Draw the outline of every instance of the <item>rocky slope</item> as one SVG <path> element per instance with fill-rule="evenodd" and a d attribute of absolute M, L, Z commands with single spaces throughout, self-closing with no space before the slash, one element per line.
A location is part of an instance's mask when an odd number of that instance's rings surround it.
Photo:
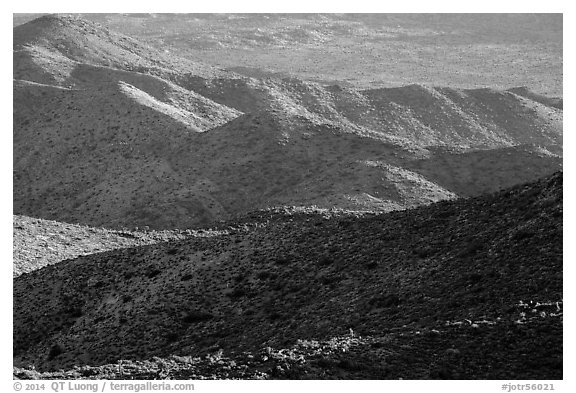
<path fill-rule="evenodd" d="M 116 231 L 45 220 L 16 215 L 13 218 L 13 273 L 15 277 L 64 260 L 104 251 L 169 241 L 192 236 L 198 236 L 198 231 L 165 231 L 161 232 L 153 231 Z"/>
<path fill-rule="evenodd" d="M 208 238 L 186 240 L 106 252 L 70 260 L 17 277 L 14 281 L 14 366 L 33 367 L 42 372 L 84 365 L 91 366 L 53 375 L 81 377 L 109 375 L 114 365 L 98 367 L 124 358 L 133 376 L 167 375 L 217 377 L 227 377 L 332 378 L 445 378 L 551 379 L 562 378 L 562 173 L 548 178 L 481 197 L 440 202 L 426 207 L 377 215 L 341 215 L 336 212 L 308 213 L 297 210 L 267 210 L 225 224 L 226 233 Z M 32 371 L 16 369 L 16 376 L 25 377 Z M 215 364 L 231 366 L 215 373 Z"/>
<path fill-rule="evenodd" d="M 515 92 L 484 89 L 467 90 L 416 85 L 362 91 L 293 79 L 257 78 L 246 77 L 167 54 L 94 23 L 76 17 L 48 16 L 14 27 L 14 213 L 28 216 L 114 228 L 145 226 L 158 229 L 181 228 L 207 224 L 245 212 L 270 206 L 297 205 L 385 211 L 407 208 L 464 195 L 476 195 L 550 174 L 562 167 L 562 111 L 556 104 L 522 91 Z M 535 168 L 518 174 L 517 168 Z"/>

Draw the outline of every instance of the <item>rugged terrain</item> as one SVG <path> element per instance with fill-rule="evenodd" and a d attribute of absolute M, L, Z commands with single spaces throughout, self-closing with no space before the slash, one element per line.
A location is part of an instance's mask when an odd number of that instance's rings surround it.
<path fill-rule="evenodd" d="M 475 198 L 440 202 L 424 207 L 378 215 L 280 209 L 257 212 L 225 224 L 228 232 L 207 238 L 195 238 L 83 256 L 19 276 L 14 281 L 14 352 L 15 376 L 22 378 L 38 376 L 58 378 L 122 377 L 123 372 L 135 378 L 165 377 L 310 378 L 401 378 L 562 379 L 562 173 L 558 173 L 543 180 Z"/>
<path fill-rule="evenodd" d="M 78 15 L 13 16 L 13 200 L 14 212 L 13 346 L 14 378 L 45 379 L 562 379 L 563 358 L 563 183 L 562 15 L 351 15 L 244 15 L 93 14 Z"/>
<path fill-rule="evenodd" d="M 22 215 L 116 229 L 148 226 L 155 229 L 187 228 L 211 223 L 263 207 L 291 205 L 371 211 L 387 211 L 417 206 L 460 196 L 477 195 L 548 175 L 562 167 L 562 102 L 523 89 L 503 90 L 484 88 L 466 89 L 417 85 L 362 90 L 289 78 L 258 78 L 225 71 L 162 51 L 87 20 L 71 16 L 45 16 L 14 28 L 14 213 Z"/>
<path fill-rule="evenodd" d="M 203 230 L 169 231 L 145 231 L 112 230 L 90 227 L 15 215 L 13 219 L 13 272 L 14 276 L 29 272 L 54 263 L 84 255 L 111 250 L 169 241 L 194 236 L 210 236 L 212 232 Z"/>

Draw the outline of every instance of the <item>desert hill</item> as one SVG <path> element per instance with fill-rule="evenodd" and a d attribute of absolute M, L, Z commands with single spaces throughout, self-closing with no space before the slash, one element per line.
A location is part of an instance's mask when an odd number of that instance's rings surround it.
<path fill-rule="evenodd" d="M 92 22 L 70 16 L 46 16 L 14 28 L 14 213 L 54 220 L 117 228 L 140 226 L 155 228 L 183 228 L 210 223 L 262 207 L 294 205 L 389 211 L 467 195 L 477 195 L 550 174 L 562 166 L 562 110 L 555 104 L 521 90 L 517 92 L 482 89 L 467 90 L 413 85 L 403 87 L 362 90 L 323 85 L 293 78 L 252 78 L 220 70 L 165 53 Z"/>
<path fill-rule="evenodd" d="M 162 375 L 184 369 L 198 377 L 199 367 L 212 364 L 212 373 L 223 357 L 234 362 L 230 373 L 243 367 L 244 377 L 263 372 L 265 377 L 464 378 L 562 378 L 562 173 L 548 178 L 481 197 L 440 202 L 424 207 L 378 215 L 329 214 L 286 210 L 266 210 L 223 225 L 228 232 L 207 238 L 194 238 L 79 257 L 19 276 L 14 281 L 14 365 L 48 371 L 85 365 L 83 377 L 106 372 L 98 366 L 124 359 L 132 373 L 139 362 L 157 357 L 177 357 L 147 365 Z"/>

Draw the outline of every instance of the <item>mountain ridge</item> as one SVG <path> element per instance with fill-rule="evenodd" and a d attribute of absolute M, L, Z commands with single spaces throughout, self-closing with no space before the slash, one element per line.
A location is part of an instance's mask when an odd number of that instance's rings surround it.
<path fill-rule="evenodd" d="M 411 207 L 461 195 L 475 195 L 544 176 L 562 167 L 562 111 L 556 103 L 517 89 L 517 93 L 485 89 L 468 90 L 415 85 L 367 90 L 327 86 L 294 78 L 251 78 L 205 66 L 161 52 L 92 22 L 69 16 L 48 16 L 14 28 L 14 205 L 16 214 L 112 228 L 147 226 L 157 229 L 202 225 L 255 209 L 286 204 L 382 211 Z M 535 167 L 532 177 L 527 170 L 519 177 L 513 169 Z M 64 66 L 46 66 L 54 59 L 64 59 Z M 55 69 L 67 73 L 59 80 L 50 73 Z M 479 177 L 480 186 L 469 183 L 469 174 Z M 444 162 L 436 174 L 431 163 Z M 456 163 L 472 167 L 454 171 Z M 107 56 L 98 59 L 92 54 L 103 52 Z M 507 148 L 511 155 L 497 154 Z M 447 171 L 456 177 L 447 181 Z"/>

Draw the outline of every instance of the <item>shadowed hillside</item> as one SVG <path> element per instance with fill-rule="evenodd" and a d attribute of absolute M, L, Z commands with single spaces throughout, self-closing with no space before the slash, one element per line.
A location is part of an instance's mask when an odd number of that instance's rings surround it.
<path fill-rule="evenodd" d="M 81 365 L 98 366 L 126 358 L 128 371 L 136 376 L 225 376 L 214 367 L 235 359 L 228 376 L 279 378 L 437 378 L 562 379 L 562 172 L 543 180 L 475 198 L 441 202 L 426 207 L 377 215 L 333 215 L 284 210 L 261 211 L 225 225 L 227 234 L 106 252 L 70 260 L 17 277 L 14 282 L 14 366 L 19 367 L 34 365 L 39 372 Z M 110 365 L 103 368 L 78 368 L 69 376 L 110 375 Z M 177 357 L 142 364 L 137 361 L 173 355 Z M 18 376 L 25 377 L 27 372 L 17 369 Z"/>

